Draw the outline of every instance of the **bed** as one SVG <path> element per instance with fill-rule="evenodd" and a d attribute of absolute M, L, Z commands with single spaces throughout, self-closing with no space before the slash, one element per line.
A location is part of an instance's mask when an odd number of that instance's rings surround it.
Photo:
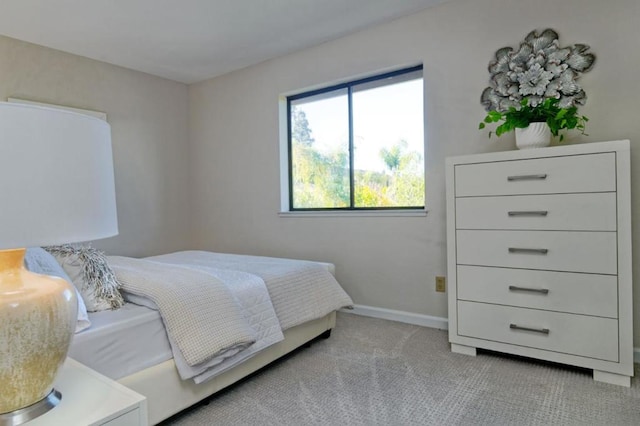
<path fill-rule="evenodd" d="M 201 384 L 183 380 L 179 376 L 173 361 L 169 360 L 117 380 L 121 384 L 147 397 L 149 422 L 155 424 L 183 410 L 234 383 L 330 330 L 335 326 L 335 312 L 322 318 L 295 327 L 284 332 L 285 339 L 219 376 Z"/>
<path fill-rule="evenodd" d="M 91 327 L 75 335 L 70 349 L 69 356 L 147 397 L 150 424 L 156 424 L 230 385 L 319 336 L 328 337 L 335 324 L 335 310 L 352 305 L 351 300 L 333 278 L 334 270 L 332 264 L 250 256 L 233 255 L 196 251 L 188 251 L 141 259 L 109 257 L 108 261 L 120 281 L 124 282 L 123 293 L 127 302 L 121 308 L 90 313 Z M 167 280 L 167 268 L 187 268 L 189 274 L 203 271 L 230 286 L 241 287 L 246 284 L 257 285 L 256 281 L 264 282 L 279 326 L 277 331 L 264 332 L 250 343 L 235 351 L 222 352 L 224 360 L 203 370 L 194 371 L 185 379 L 184 360 L 180 351 L 176 349 L 175 336 L 167 333 L 171 328 L 159 306 L 140 299 L 136 286 L 141 276 L 127 275 L 131 266 L 137 266 L 141 260 L 145 267 L 159 268 L 158 273 Z M 321 275 L 328 275 L 335 284 L 327 284 L 330 289 L 308 287 L 309 275 L 300 274 L 296 267 Z M 255 329 L 259 328 L 259 320 L 268 323 L 269 318 L 262 309 L 248 322 Z M 294 307 L 290 293 L 297 293 L 296 298 L 304 297 L 308 299 L 302 307 Z M 258 306 L 257 297 L 244 297 L 251 302 L 237 302 L 245 307 Z M 127 284 L 128 279 L 133 279 L 135 285 Z M 234 298 L 240 297 L 236 291 Z"/>

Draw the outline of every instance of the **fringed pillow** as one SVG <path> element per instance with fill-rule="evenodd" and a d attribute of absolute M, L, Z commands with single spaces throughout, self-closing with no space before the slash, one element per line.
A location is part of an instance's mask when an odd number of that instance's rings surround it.
<path fill-rule="evenodd" d="M 26 249 L 24 262 L 25 266 L 28 270 L 36 273 L 60 277 L 72 284 L 71 279 L 52 255 L 39 247 L 35 247 Z M 74 286 L 78 302 L 78 312 L 75 333 L 78 333 L 91 326 L 84 301 L 76 286 Z"/>
<path fill-rule="evenodd" d="M 54 256 L 69 276 L 75 286 L 79 289 L 88 311 L 93 312 L 119 308 L 124 305 L 124 301 L 119 291 L 120 286 L 112 270 L 109 266 L 104 253 L 92 247 L 69 245 L 43 247 Z"/>

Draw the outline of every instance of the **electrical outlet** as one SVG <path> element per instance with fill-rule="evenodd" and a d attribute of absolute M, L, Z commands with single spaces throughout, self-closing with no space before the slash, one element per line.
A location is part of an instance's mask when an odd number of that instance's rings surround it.
<path fill-rule="evenodd" d="M 444 276 L 436 276 L 435 281 L 435 286 L 436 292 L 445 292 L 446 290 L 446 280 Z"/>

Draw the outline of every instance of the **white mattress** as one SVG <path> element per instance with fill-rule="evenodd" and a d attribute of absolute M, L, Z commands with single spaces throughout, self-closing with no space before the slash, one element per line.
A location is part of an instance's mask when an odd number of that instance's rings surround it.
<path fill-rule="evenodd" d="M 113 379 L 118 379 L 173 358 L 171 349 L 162 320 L 158 312 L 143 306 L 128 303 L 120 309 L 113 311 L 104 311 L 89 314 L 91 327 L 75 335 L 72 342 L 69 353 L 70 357 Z"/>

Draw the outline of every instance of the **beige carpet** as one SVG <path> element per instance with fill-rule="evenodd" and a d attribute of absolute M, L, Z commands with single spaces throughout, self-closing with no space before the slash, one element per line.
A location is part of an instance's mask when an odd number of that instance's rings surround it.
<path fill-rule="evenodd" d="M 591 371 L 484 352 L 475 358 L 451 353 L 445 331 L 339 313 L 337 326 L 330 339 L 319 341 L 212 398 L 209 405 L 200 405 L 169 420 L 164 424 L 185 426 L 198 425 L 477 425 L 640 425 L 640 382 L 635 378 L 630 389 L 592 381 Z"/>

